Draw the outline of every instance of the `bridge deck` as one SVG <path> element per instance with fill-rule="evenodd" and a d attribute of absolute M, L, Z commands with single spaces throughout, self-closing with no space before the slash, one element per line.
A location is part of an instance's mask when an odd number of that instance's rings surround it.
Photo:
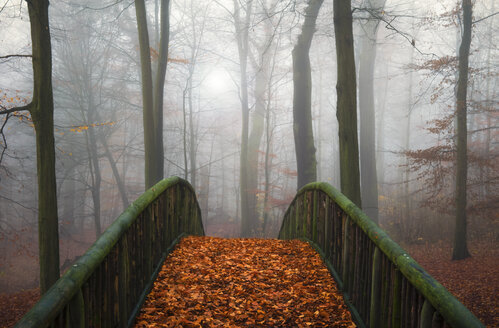
<path fill-rule="evenodd" d="M 211 327 L 215 326 L 234 327 L 242 326 L 329 327 L 355 327 L 342 296 L 337 289 L 334 280 L 316 252 L 306 243 L 298 240 L 226 239 L 207 237 L 188 237 L 183 239 L 166 260 L 150 293 L 136 321 L 136 327 L 149 327 L 153 325 L 159 327 Z"/>

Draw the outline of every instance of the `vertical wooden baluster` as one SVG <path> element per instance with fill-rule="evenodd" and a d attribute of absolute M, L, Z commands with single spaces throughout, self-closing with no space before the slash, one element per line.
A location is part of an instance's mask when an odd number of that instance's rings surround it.
<path fill-rule="evenodd" d="M 371 294 L 370 309 L 370 328 L 376 328 L 380 327 L 380 321 L 379 323 L 380 315 L 380 298 L 381 286 L 380 282 L 381 278 L 381 252 L 377 246 L 374 251 L 372 266 Z"/>
<path fill-rule="evenodd" d="M 295 233 L 295 238 L 299 238 L 302 237 L 301 234 L 301 224 L 300 220 L 301 210 L 301 196 L 298 196 L 296 200 L 296 206 L 295 221 L 296 227 L 295 225 L 295 229 L 296 235 Z"/>
<path fill-rule="evenodd" d="M 69 311 L 69 315 L 67 317 L 66 326 L 69 327 L 79 328 L 85 327 L 85 306 L 83 294 L 81 288 L 77 293 L 70 302 L 68 307 Z"/>
<path fill-rule="evenodd" d="M 330 261 L 330 262 L 334 264 L 334 262 L 330 260 L 331 251 L 331 245 L 330 240 L 332 240 L 331 236 L 332 236 L 330 229 L 332 228 L 331 219 L 330 215 L 331 215 L 329 207 L 330 205 L 330 199 L 327 195 L 325 198 L 324 225 L 324 247 L 325 259 Z"/>
<path fill-rule="evenodd" d="M 350 256 L 350 244 L 351 234 L 350 219 L 347 215 L 343 215 L 343 238 L 342 261 L 342 277 L 344 289 L 347 293 L 350 293 L 349 285 L 350 275 L 350 271 L 349 273 L 351 259 Z"/>
<path fill-rule="evenodd" d="M 418 298 L 419 294 L 415 287 L 412 287 L 413 291 L 411 299 L 411 319 L 413 323 L 412 326 L 414 328 L 418 328 L 420 319 L 419 306 Z"/>
<path fill-rule="evenodd" d="M 308 201 L 307 192 L 305 192 L 304 194 L 303 192 L 302 202 L 302 206 L 301 223 L 302 227 L 301 228 L 301 236 L 299 237 L 307 237 L 308 235 L 307 223 L 309 215 L 308 206 Z"/>
<path fill-rule="evenodd" d="M 392 300 L 392 328 L 401 328 L 401 286 L 402 276 L 398 268 L 395 268 L 394 271 L 393 283 Z"/>
<path fill-rule="evenodd" d="M 425 300 L 423 304 L 423 305 L 420 317 L 420 328 L 432 328 L 432 323 L 435 310 L 429 301 Z"/>
<path fill-rule="evenodd" d="M 122 328 L 127 327 L 128 323 L 128 316 L 130 309 L 128 307 L 129 283 L 129 269 L 128 248 L 127 235 L 120 239 L 119 245 L 120 249 L 119 256 L 118 273 L 119 303 L 119 323 L 118 327 Z M 126 234 L 129 234 L 128 230 Z"/>
<path fill-rule="evenodd" d="M 390 323 L 391 319 L 390 315 L 391 297 L 391 274 L 392 272 L 391 267 L 391 263 L 388 258 L 383 253 L 384 270 L 383 281 L 384 279 L 383 297 L 382 295 L 383 301 L 383 327 L 388 327 L 388 323 Z"/>
<path fill-rule="evenodd" d="M 444 327 L 444 320 L 440 313 L 436 311 L 435 311 L 433 315 L 432 322 L 432 328 L 440 328 Z"/>
<path fill-rule="evenodd" d="M 315 243 L 317 243 L 317 226 L 318 206 L 318 199 L 317 192 L 318 191 L 314 190 L 312 196 L 312 200 L 311 204 L 312 208 L 312 220 L 310 229 L 309 238 Z"/>

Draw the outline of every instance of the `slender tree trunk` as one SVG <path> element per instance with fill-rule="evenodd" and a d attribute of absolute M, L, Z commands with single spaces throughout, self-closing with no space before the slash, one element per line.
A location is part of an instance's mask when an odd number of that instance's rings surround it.
<path fill-rule="evenodd" d="M 240 190 L 241 212 L 241 237 L 246 237 L 251 235 L 251 224 L 249 216 L 249 201 L 248 178 L 248 152 L 249 116 L 248 93 L 247 68 L 249 43 L 248 41 L 249 23 L 253 6 L 252 0 L 247 0 L 246 4 L 244 22 L 241 17 L 240 6 L 238 0 L 233 0 L 234 10 L 235 25 L 240 67 L 240 94 L 242 114 L 242 127 L 241 142 L 240 165 Z"/>
<path fill-rule="evenodd" d="M 411 142 L 412 115 L 412 111 L 414 107 L 412 99 L 413 97 L 412 90 L 413 92 L 413 74 L 412 69 L 409 73 L 408 100 L 407 112 L 407 116 L 405 136 L 405 151 L 409 151 Z M 404 183 L 404 201 L 405 205 L 404 212 L 404 218 L 406 223 L 413 222 L 410 220 L 411 208 L 411 198 L 409 194 L 410 188 L 409 179 L 410 181 L 409 157 L 405 155 L 405 175 L 403 183 Z M 410 51 L 409 62 L 411 64 L 413 63 L 414 47 L 412 47 Z"/>
<path fill-rule="evenodd" d="M 387 78 L 384 79 L 384 88 L 382 101 L 379 99 L 380 105 L 378 111 L 379 115 L 376 129 L 377 133 L 377 147 L 376 145 L 377 153 L 377 166 L 378 180 L 381 188 L 384 182 L 384 177 L 385 169 L 384 162 L 385 154 L 384 156 L 385 134 L 384 132 L 385 128 L 384 121 L 386 109 L 386 101 L 388 93 L 388 75 L 389 71 L 388 66 L 387 67 L 386 74 Z M 379 190 L 382 192 L 383 190 Z"/>
<path fill-rule="evenodd" d="M 293 85 L 294 89 L 293 100 L 293 127 L 295 146 L 298 176 L 297 185 L 297 189 L 299 189 L 308 183 L 317 181 L 316 160 L 312 121 L 311 106 L 312 84 L 309 52 L 315 29 L 316 20 L 323 1 L 324 0 L 310 0 L 305 11 L 305 19 L 303 24 L 301 33 L 292 52 L 293 66 Z"/>
<path fill-rule="evenodd" d="M 459 51 L 459 65 L 458 63 L 459 75 L 457 89 L 457 150 L 456 191 L 455 197 L 456 205 L 456 222 L 452 260 L 458 260 L 470 257 L 467 246 L 467 228 L 467 217 L 466 213 L 467 201 L 466 197 L 467 183 L 467 100 L 468 68 L 469 54 L 471 41 L 472 19 L 472 4 L 471 0 L 462 0 L 463 18 L 463 31 L 461 43 Z"/>
<path fill-rule="evenodd" d="M 109 149 L 107 142 L 105 138 L 101 137 L 100 141 L 104 148 L 106 158 L 107 158 L 110 164 L 120 195 L 123 207 L 123 211 L 124 210 L 128 207 L 129 203 L 128 196 L 127 198 L 126 188 L 122 178 L 117 167 L 116 162 L 114 159 L 112 154 Z"/>
<path fill-rule="evenodd" d="M 139 41 L 141 65 L 141 72 L 143 103 L 144 145 L 145 155 L 145 188 L 148 189 L 163 178 L 164 174 L 163 120 L 163 96 L 168 54 L 169 30 L 169 0 L 162 0 L 160 17 L 161 21 L 160 32 L 160 40 L 158 62 L 154 83 L 153 81 L 150 52 L 150 45 L 147 24 L 147 18 L 144 0 L 136 0 L 135 3 Z"/>
<path fill-rule="evenodd" d="M 53 117 L 52 66 L 51 45 L 48 12 L 49 0 L 28 1 L 28 7 L 31 29 L 33 75 L 34 79 L 33 100 L 29 107 L 35 128 L 36 138 L 38 189 L 38 231 L 40 274 L 40 290 L 43 295 L 60 276 L 59 265 L 59 246 L 57 201 L 56 188 L 55 157 Z"/>
<path fill-rule="evenodd" d="M 189 86 L 189 83 L 187 82 L 182 94 L 183 95 L 182 100 L 182 106 L 183 128 L 183 132 L 182 136 L 183 144 L 184 168 L 184 179 L 187 180 L 188 178 L 188 162 L 187 135 L 187 121 L 186 104 L 187 90 Z"/>
<path fill-rule="evenodd" d="M 374 71 L 376 56 L 376 43 L 379 20 L 370 16 L 363 27 L 364 34 L 361 43 L 361 49 L 359 61 L 359 102 L 360 124 L 360 140 L 361 188 L 362 207 L 365 213 L 374 221 L 378 224 L 378 185 L 376 168 L 375 117 L 374 84 Z M 381 12 L 384 6 L 385 0 L 379 0 L 377 1 L 367 1 L 368 8 L 375 12 Z"/>
<path fill-rule="evenodd" d="M 88 152 L 90 163 L 90 169 L 92 180 L 91 190 L 93 205 L 94 205 L 93 212 L 95 228 L 96 238 L 100 236 L 102 231 L 101 226 L 101 215 L 100 190 L 102 178 L 101 175 L 99 159 L 97 151 L 97 143 L 95 135 L 95 132 L 92 128 L 86 131 L 87 152 Z M 89 122 L 93 122 L 92 116 L 89 111 Z M 90 107 L 94 107 L 91 104 Z"/>
<path fill-rule="evenodd" d="M 142 96 L 143 98 L 143 117 L 144 139 L 145 163 L 145 187 L 146 191 L 156 183 L 157 162 L 154 154 L 156 150 L 155 140 L 155 131 L 153 101 L 153 89 L 149 38 L 147 24 L 146 10 L 144 0 L 135 0 L 137 23 L 139 41 L 141 68 Z"/>
<path fill-rule="evenodd" d="M 154 183 L 156 183 L 163 179 L 164 175 L 164 155 L 163 132 L 163 114 L 164 88 L 168 57 L 169 45 L 169 32 L 170 28 L 169 15 L 170 0 L 161 0 L 160 23 L 160 36 L 159 47 L 158 64 L 154 83 L 153 106 L 153 110 L 155 146 L 155 152 L 153 156 L 156 162 L 155 167 L 155 179 Z"/>
<path fill-rule="evenodd" d="M 251 225 L 250 229 L 253 231 L 257 228 L 258 217 L 257 204 L 257 194 L 259 191 L 258 183 L 259 171 L 258 173 L 260 147 L 261 139 L 263 135 L 264 127 L 265 105 L 266 86 L 268 82 L 266 63 L 262 63 L 262 67 L 256 67 L 257 71 L 257 75 L 255 79 L 255 89 L 254 93 L 255 101 L 255 109 L 251 116 L 251 131 L 249 135 L 248 146 L 248 174 L 248 218 Z M 263 54 L 259 54 L 263 57 L 267 57 L 269 55 Z"/>
<path fill-rule="evenodd" d="M 196 146 L 196 133 L 194 125 L 193 106 L 193 95 L 192 76 L 189 80 L 188 98 L 189 108 L 189 143 L 190 143 L 189 147 L 190 169 L 190 173 L 191 177 L 190 181 L 193 188 L 196 189 L 196 155 L 197 151 Z M 194 74 L 194 68 L 192 68 L 192 75 Z"/>
<path fill-rule="evenodd" d="M 270 118 L 270 111 L 271 101 L 270 97 L 271 91 L 271 75 L 270 77 L 268 87 L 268 92 L 267 107 L 265 113 L 265 149 L 264 168 L 265 188 L 264 192 L 263 215 L 263 226 L 262 231 L 265 237 L 267 236 L 266 232 L 267 226 L 269 219 L 269 214 L 270 210 L 269 206 L 269 202 L 271 190 L 270 185 L 271 165 L 272 165 L 270 156 L 271 150 L 272 132 Z"/>
<path fill-rule="evenodd" d="M 340 159 L 340 168 L 341 190 L 350 200 L 360 207 L 361 205 L 359 164 L 359 155 L 357 131 L 356 83 L 356 78 L 352 25 L 351 1 L 338 0 L 334 0 L 334 21 L 337 59 L 337 75 L 338 79 L 336 88 L 337 90 L 337 115 L 339 131 Z"/>

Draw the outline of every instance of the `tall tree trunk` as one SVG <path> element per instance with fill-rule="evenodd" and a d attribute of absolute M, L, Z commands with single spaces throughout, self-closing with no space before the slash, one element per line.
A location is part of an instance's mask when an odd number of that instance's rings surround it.
<path fill-rule="evenodd" d="M 53 118 L 52 66 L 51 45 L 48 12 L 49 0 L 28 1 L 28 8 L 31 29 L 33 74 L 34 80 L 33 99 L 29 107 L 36 133 L 38 192 L 38 229 L 40 273 L 40 290 L 43 295 L 60 277 L 59 262 L 58 212 L 57 207 L 55 157 Z"/>
<path fill-rule="evenodd" d="M 458 63 L 459 75 L 457 86 L 457 153 L 456 186 L 455 200 L 456 202 L 456 221 L 452 260 L 459 260 L 470 256 L 467 246 L 466 228 L 467 224 L 467 217 L 466 213 L 467 201 L 466 197 L 467 195 L 466 189 L 467 179 L 467 96 L 468 74 L 468 65 L 471 40 L 472 18 L 472 5 L 471 0 L 462 0 L 463 18 L 463 31 L 461 43 L 459 51 L 459 65 Z"/>
<path fill-rule="evenodd" d="M 324 0 L 310 0 L 305 11 L 305 19 L 303 24 L 301 33 L 298 37 L 297 42 L 292 51 L 293 69 L 293 86 L 294 90 L 293 99 L 293 127 L 298 176 L 297 183 L 297 189 L 299 189 L 308 183 L 317 181 L 316 160 L 312 121 L 311 106 L 312 84 L 309 51 L 315 30 L 316 20 L 323 1 Z"/>
<path fill-rule="evenodd" d="M 413 97 L 413 74 L 412 69 L 409 73 L 408 99 L 406 128 L 405 135 L 405 151 L 409 151 L 411 142 L 412 115 L 412 111 L 414 107 L 412 99 Z M 410 190 L 410 182 L 409 157 L 405 155 L 405 175 L 403 183 L 404 183 L 404 201 L 405 205 L 404 212 L 404 218 L 406 223 L 413 222 L 410 220 L 411 210 L 411 198 L 409 194 Z M 409 63 L 413 65 L 414 48 L 413 46 L 410 51 Z"/>
<path fill-rule="evenodd" d="M 360 125 L 360 140 L 361 188 L 362 207 L 365 213 L 374 221 L 378 224 L 378 185 L 376 167 L 375 116 L 374 87 L 374 69 L 376 57 L 376 49 L 377 33 L 379 25 L 379 20 L 370 15 L 363 27 L 364 34 L 361 43 L 361 49 L 359 61 L 359 103 Z M 384 6 L 385 0 L 379 0 L 375 1 L 367 1 L 367 7 L 374 12 L 378 13 L 382 11 Z"/>
<path fill-rule="evenodd" d="M 145 187 L 146 191 L 156 183 L 157 162 L 155 156 L 156 147 L 155 142 L 155 130 L 153 100 L 153 88 L 149 36 L 148 32 L 146 10 L 144 0 L 135 0 L 137 23 L 139 41 L 141 68 L 141 79 L 142 87 L 144 142 L 145 160 Z"/>
<path fill-rule="evenodd" d="M 161 0 L 161 17 L 159 54 L 154 86 L 153 85 L 150 51 L 150 45 L 147 24 L 147 18 L 144 0 L 136 0 L 135 3 L 140 52 L 143 105 L 144 143 L 145 157 L 145 188 L 148 189 L 163 178 L 164 174 L 163 120 L 163 96 L 168 54 L 169 30 L 169 0 Z"/>
<path fill-rule="evenodd" d="M 334 20 L 337 62 L 337 114 L 339 133 L 340 157 L 340 168 L 341 190 L 350 200 L 360 207 L 361 205 L 359 164 L 359 155 L 357 131 L 356 85 L 356 78 L 352 24 L 351 1 L 338 0 L 334 0 Z"/>
<path fill-rule="evenodd" d="M 244 22 L 240 12 L 240 6 L 238 0 L 233 0 L 236 35 L 238 49 L 240 68 L 240 94 L 242 114 L 242 127 L 241 142 L 240 165 L 240 190 L 241 212 L 241 237 L 246 237 L 251 235 L 251 223 L 248 216 L 249 210 L 248 170 L 248 144 L 249 116 L 248 93 L 247 68 L 249 43 L 248 41 L 249 23 L 253 6 L 253 0 L 247 0 L 246 4 Z"/>
<path fill-rule="evenodd" d="M 160 23 L 160 33 L 159 50 L 157 70 L 154 83 L 153 106 L 154 131 L 155 143 L 154 141 L 155 148 L 154 159 L 157 163 L 155 165 L 155 179 L 154 183 L 158 182 L 164 178 L 164 156 L 163 133 L 163 114 L 164 92 L 164 88 L 168 57 L 169 32 L 170 28 L 169 13 L 170 0 L 161 0 Z"/>
<path fill-rule="evenodd" d="M 189 82 L 188 97 L 189 97 L 188 101 L 189 105 L 189 143 L 190 143 L 189 147 L 190 169 L 190 174 L 191 178 L 190 180 L 191 184 L 194 189 L 196 188 L 196 156 L 197 152 L 196 141 L 196 133 L 194 125 L 193 106 L 193 95 L 192 76 Z"/>

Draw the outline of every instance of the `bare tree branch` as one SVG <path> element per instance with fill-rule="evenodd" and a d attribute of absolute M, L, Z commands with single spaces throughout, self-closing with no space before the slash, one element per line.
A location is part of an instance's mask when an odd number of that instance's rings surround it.
<path fill-rule="evenodd" d="M 29 111 L 31 106 L 31 103 L 28 104 L 23 106 L 15 107 L 13 107 L 8 109 L 5 107 L 1 105 L 0 106 L 0 115 L 4 115 L 16 112 L 27 111 Z"/>
<path fill-rule="evenodd" d="M 18 57 L 23 58 L 30 58 L 33 56 L 31 55 L 16 54 L 12 54 L 10 55 L 0 56 L 0 59 L 5 59 Z"/>
<path fill-rule="evenodd" d="M 498 14 L 499 14 L 499 12 L 495 12 L 495 13 L 489 15 L 477 20 L 472 22 L 472 24 L 475 24 L 482 21 L 494 16 Z"/>

